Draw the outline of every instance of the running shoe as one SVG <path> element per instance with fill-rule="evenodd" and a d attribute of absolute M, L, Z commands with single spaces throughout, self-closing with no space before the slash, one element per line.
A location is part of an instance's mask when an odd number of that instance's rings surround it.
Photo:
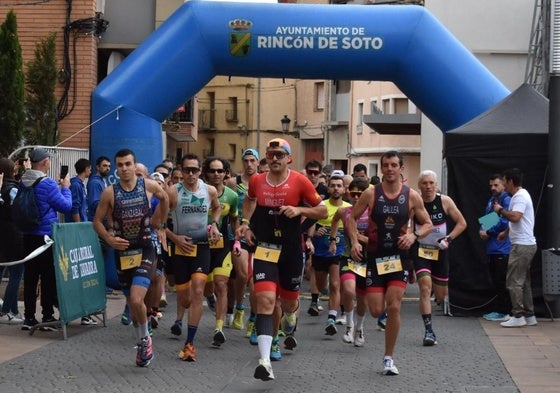
<path fill-rule="evenodd" d="M 335 325 L 335 321 L 331 318 L 330 317 L 327 321 L 327 325 L 325 329 L 325 334 L 328 335 L 332 336 L 336 334 L 337 334 L 337 329 Z"/>
<path fill-rule="evenodd" d="M 498 312 L 491 312 L 486 314 L 485 315 L 484 313 L 483 318 L 489 321 L 505 321 L 509 319 L 510 317 L 509 315 L 500 313 Z"/>
<path fill-rule="evenodd" d="M 346 325 L 347 323 L 347 321 L 346 314 L 341 314 L 337 319 L 336 317 L 335 323 L 338 325 Z"/>
<path fill-rule="evenodd" d="M 244 307 L 242 306 L 243 308 L 236 308 L 235 313 L 231 327 L 233 329 L 239 330 L 243 330 L 244 329 Z"/>
<path fill-rule="evenodd" d="M 288 335 L 284 340 L 284 347 L 289 350 L 292 350 L 297 347 L 297 342 L 296 338 L 292 335 Z"/>
<path fill-rule="evenodd" d="M 221 346 L 221 344 L 225 343 L 226 339 L 224 334 L 220 329 L 216 328 L 214 331 L 213 341 L 212 345 L 217 347 Z"/>
<path fill-rule="evenodd" d="M 423 342 L 423 346 L 432 346 L 437 344 L 436 336 L 433 331 L 426 331 L 424 337 Z"/>
<path fill-rule="evenodd" d="M 252 334 L 253 330 L 257 329 L 256 328 L 255 321 L 250 319 L 249 319 L 247 323 L 247 328 L 245 333 L 245 337 L 250 338 Z"/>
<path fill-rule="evenodd" d="M 355 329 L 354 334 L 354 346 L 359 347 L 363 347 L 365 343 L 365 338 L 363 332 L 363 330 L 359 329 Z"/>
<path fill-rule="evenodd" d="M 296 328 L 297 322 L 297 318 L 295 313 L 284 313 L 282 316 L 280 323 L 280 330 L 282 330 L 287 336 L 294 333 Z"/>
<path fill-rule="evenodd" d="M 253 324 L 253 328 L 250 335 L 249 340 L 251 345 L 258 345 L 258 338 L 256 329 L 256 325 L 254 324 Z"/>
<path fill-rule="evenodd" d="M 224 327 L 231 328 L 233 323 L 234 317 L 234 315 L 232 314 L 226 314 L 224 321 Z"/>
<path fill-rule="evenodd" d="M 4 314 L 0 314 L 0 324 L 22 324 L 24 321 L 21 317 L 10 312 Z"/>
<path fill-rule="evenodd" d="M 259 359 L 259 364 L 255 370 L 254 374 L 254 378 L 264 381 L 274 380 L 274 376 L 270 361 L 270 360 Z"/>
<path fill-rule="evenodd" d="M 499 324 L 503 327 L 519 327 L 526 326 L 527 324 L 526 319 L 522 316 L 518 317 L 511 317 L 508 321 L 502 322 Z"/>
<path fill-rule="evenodd" d="M 147 336 L 143 338 L 137 345 L 136 365 L 140 367 L 147 367 L 150 363 L 154 356 L 153 353 L 152 341 L 151 337 Z"/>
<path fill-rule="evenodd" d="M 34 318 L 29 319 L 25 318 L 21 330 L 30 330 L 35 326 L 39 324 L 39 322 Z"/>
<path fill-rule="evenodd" d="M 275 340 L 273 339 L 271 347 L 270 356 L 271 361 L 280 361 L 282 357 L 280 349 L 279 340 L 277 339 Z"/>
<path fill-rule="evenodd" d="M 191 343 L 187 343 L 179 353 L 179 358 L 184 361 L 194 362 L 196 360 L 195 357 L 196 351 L 194 347 Z"/>
<path fill-rule="evenodd" d="M 534 315 L 530 317 L 525 317 L 527 326 L 536 326 L 538 323 L 536 318 Z"/>
<path fill-rule="evenodd" d="M 168 303 L 166 297 L 166 295 L 162 295 L 160 299 L 159 308 L 163 308 L 167 307 Z"/>
<path fill-rule="evenodd" d="M 391 376 L 400 374 L 397 368 L 398 367 L 396 367 L 392 358 L 385 358 L 383 361 L 384 368 L 382 373 L 384 374 L 382 375 L 387 375 Z"/>
<path fill-rule="evenodd" d="M 94 317 L 90 315 L 81 318 L 81 325 L 96 325 L 99 323 L 93 318 Z"/>
<path fill-rule="evenodd" d="M 347 343 L 351 343 L 350 344 L 354 342 L 354 327 L 352 326 L 347 326 L 346 329 L 346 331 L 342 338 L 343 342 Z"/>
<path fill-rule="evenodd" d="M 319 314 L 319 312 L 318 303 L 314 302 L 312 302 L 308 310 L 308 314 L 312 316 L 318 316 Z"/>
<path fill-rule="evenodd" d="M 171 328 L 171 332 L 172 334 L 177 336 L 181 336 L 182 332 L 182 321 L 178 320 L 176 321 L 175 321 Z"/>
<path fill-rule="evenodd" d="M 49 317 L 51 318 L 43 318 L 42 320 L 42 324 L 44 324 L 48 323 L 50 325 L 40 327 L 41 332 L 42 331 L 58 331 L 61 326 L 59 321 L 53 317 Z"/>
<path fill-rule="evenodd" d="M 385 331 L 387 320 L 387 314 L 388 313 L 384 312 L 378 317 L 377 322 L 377 329 L 380 331 Z"/>

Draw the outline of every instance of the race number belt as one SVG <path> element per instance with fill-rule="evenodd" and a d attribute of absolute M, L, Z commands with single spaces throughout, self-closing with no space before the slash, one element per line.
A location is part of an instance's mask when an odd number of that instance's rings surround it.
<path fill-rule="evenodd" d="M 282 247 L 279 245 L 273 244 L 271 243 L 259 242 L 257 246 L 255 251 L 254 258 L 260 260 L 272 263 L 277 263 L 279 259 Z"/>
<path fill-rule="evenodd" d="M 224 248 L 224 241 L 223 236 L 220 236 L 219 240 L 216 243 L 212 244 L 211 242 L 209 248 L 212 249 L 220 249 Z"/>
<path fill-rule="evenodd" d="M 428 245 L 420 245 L 418 249 L 418 256 L 424 259 L 433 260 L 437 261 L 439 257 L 439 250 L 437 247 Z"/>
<path fill-rule="evenodd" d="M 398 272 L 403 270 L 401 260 L 399 255 L 393 255 L 374 259 L 376 263 L 377 273 L 380 275 Z"/>
<path fill-rule="evenodd" d="M 140 266 L 142 259 L 142 249 L 133 249 L 119 252 L 120 270 L 126 270 L 135 268 Z"/>
<path fill-rule="evenodd" d="M 367 268 L 367 264 L 364 264 L 348 259 L 348 268 L 353 272 L 358 275 L 362 277 L 366 277 Z"/>
<path fill-rule="evenodd" d="M 196 257 L 197 253 L 197 246 L 196 244 L 192 245 L 194 246 L 193 250 L 190 252 L 186 252 L 181 249 L 177 244 L 175 247 L 175 255 L 191 257 Z"/>

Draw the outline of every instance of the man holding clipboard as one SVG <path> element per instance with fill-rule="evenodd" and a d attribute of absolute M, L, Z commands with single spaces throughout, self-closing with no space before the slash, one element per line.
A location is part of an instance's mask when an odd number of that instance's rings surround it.
<path fill-rule="evenodd" d="M 490 276 L 496 292 L 493 311 L 482 316 L 489 321 L 504 321 L 510 318 L 508 314 L 511 309 L 511 303 L 509 294 L 506 285 L 506 275 L 511 244 L 508 236 L 502 241 L 498 240 L 498 234 L 508 228 L 509 221 L 503 215 L 499 216 L 494 211 L 494 205 L 499 204 L 508 211 L 511 198 L 505 190 L 503 179 L 501 174 L 492 174 L 489 179 L 489 184 L 492 195 L 488 201 L 485 210 L 485 216 L 479 218 L 480 227 L 479 234 L 480 238 L 486 242 L 486 248 L 487 260 Z"/>

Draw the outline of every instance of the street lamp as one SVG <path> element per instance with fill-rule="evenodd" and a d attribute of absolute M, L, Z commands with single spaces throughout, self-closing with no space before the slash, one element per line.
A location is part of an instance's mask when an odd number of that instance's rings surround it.
<path fill-rule="evenodd" d="M 284 116 L 281 120 L 282 130 L 284 133 L 288 133 L 289 132 L 289 128 L 291 121 L 288 117 L 289 116 L 285 115 Z"/>

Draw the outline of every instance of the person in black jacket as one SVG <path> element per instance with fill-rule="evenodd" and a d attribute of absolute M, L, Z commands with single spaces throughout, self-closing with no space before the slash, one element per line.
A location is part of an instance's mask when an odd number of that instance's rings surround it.
<path fill-rule="evenodd" d="M 18 184 L 15 178 L 15 165 L 13 161 L 7 158 L 0 158 L 0 193 L 1 197 L 0 204 L 0 232 L 2 235 L 0 238 L 0 261 L 5 262 L 16 261 L 22 258 L 23 252 L 23 247 L 22 236 L 20 232 L 13 223 L 11 215 L 11 204 L 17 193 L 18 189 Z M 4 295 L 2 308 L 0 314 L 0 323 L 5 324 L 20 324 L 24 322 L 19 314 L 18 309 L 18 291 L 24 269 L 23 263 L 8 266 L 9 276 L 9 280 Z"/>

